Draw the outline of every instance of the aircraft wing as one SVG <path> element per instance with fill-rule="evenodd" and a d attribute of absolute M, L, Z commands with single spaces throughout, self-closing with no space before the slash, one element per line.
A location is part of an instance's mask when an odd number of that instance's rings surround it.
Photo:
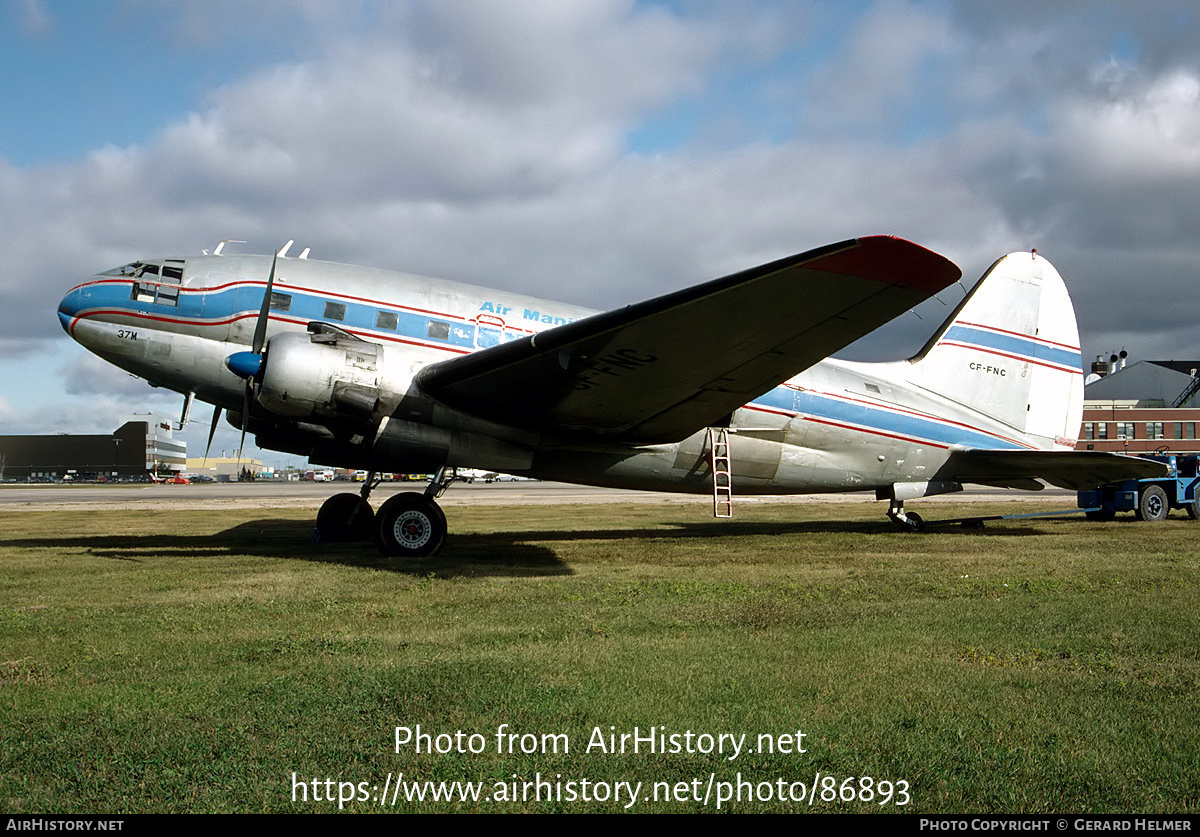
<path fill-rule="evenodd" d="M 1036 490 L 1042 487 L 1036 480 L 1040 479 L 1058 487 L 1078 491 L 1121 480 L 1165 476 L 1169 469 L 1164 463 L 1121 454 L 1098 451 L 965 450 L 952 452 L 948 460 L 937 472 L 937 478 L 957 482 Z"/>
<path fill-rule="evenodd" d="M 945 258 L 910 242 L 890 237 L 869 237 L 827 246 L 657 298 L 583 319 L 522 339 L 426 367 L 417 377 L 417 385 L 435 400 L 475 416 L 532 430 L 643 443 L 676 441 L 703 427 L 719 423 L 731 412 L 959 280 L 960 270 Z"/>

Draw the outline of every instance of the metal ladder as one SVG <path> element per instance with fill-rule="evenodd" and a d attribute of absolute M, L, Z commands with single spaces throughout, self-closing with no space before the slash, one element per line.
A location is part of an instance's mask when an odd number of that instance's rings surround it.
<path fill-rule="evenodd" d="M 1188 386 L 1172 404 L 1172 408 L 1180 408 L 1193 396 L 1200 390 L 1200 375 L 1193 374 Z"/>
<path fill-rule="evenodd" d="M 732 493 L 731 462 L 729 452 L 728 429 L 724 427 L 715 428 L 711 427 L 706 430 L 713 484 L 713 513 L 715 518 L 732 518 Z"/>

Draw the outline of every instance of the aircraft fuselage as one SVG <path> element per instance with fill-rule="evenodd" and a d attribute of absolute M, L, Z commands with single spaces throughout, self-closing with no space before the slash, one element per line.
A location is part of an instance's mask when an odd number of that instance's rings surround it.
<path fill-rule="evenodd" d="M 294 373 L 273 387 L 261 385 L 257 396 L 269 411 L 252 402 L 248 425 L 261 446 L 307 455 L 317 463 L 381 471 L 430 472 L 443 465 L 487 469 L 542 478 L 637 489 L 711 493 L 712 481 L 705 427 L 679 441 L 644 445 L 614 444 L 483 421 L 442 405 L 422 394 L 413 379 L 423 367 L 588 317 L 596 312 L 572 305 L 384 270 L 299 259 L 279 259 L 270 305 L 268 335 L 305 334 L 308 323 L 327 323 L 372 347 L 368 353 L 310 348 L 311 357 L 296 349 Z M 910 381 L 911 361 L 869 364 L 827 359 L 762 395 L 729 416 L 732 473 L 735 492 L 772 494 L 877 489 L 930 480 L 955 448 L 1063 449 L 1069 439 L 1032 439 L 1007 423 Z M 68 334 L 95 354 L 157 386 L 188 393 L 237 414 L 243 409 L 246 382 L 227 368 L 224 360 L 250 346 L 272 261 L 264 256 L 207 255 L 179 260 L 147 260 L 98 275 L 68 292 L 59 306 L 59 319 Z M 1030 359 L 998 350 L 961 368 L 962 376 L 982 380 L 1025 374 Z M 620 354 L 593 359 L 586 375 L 619 378 L 640 359 Z M 385 393 L 375 401 L 360 398 L 363 412 L 383 410 L 373 435 L 357 429 L 365 415 L 353 415 L 355 392 Z"/>

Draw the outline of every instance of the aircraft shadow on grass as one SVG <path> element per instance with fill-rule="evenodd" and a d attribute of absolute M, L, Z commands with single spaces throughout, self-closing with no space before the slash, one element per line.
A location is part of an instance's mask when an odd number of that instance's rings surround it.
<path fill-rule="evenodd" d="M 555 543 L 620 540 L 709 540 L 720 537 L 772 536 L 797 536 L 827 534 L 886 535 L 919 543 L 922 539 L 939 535 L 904 535 L 884 521 L 812 521 L 788 522 L 734 521 L 681 522 L 669 528 L 653 527 L 594 530 L 561 529 L 457 534 L 437 559 L 388 559 L 363 550 L 357 543 L 307 544 L 311 523 L 289 519 L 266 519 L 239 524 L 211 535 L 179 534 L 62 535 L 49 533 L 44 536 L 0 540 L 0 548 L 83 550 L 90 556 L 142 564 L 164 556 L 201 558 L 224 554 L 279 558 L 360 567 L 428 577 L 571 575 L 574 571 L 554 547 Z M 1046 535 L 1046 530 L 1025 525 L 987 528 L 949 527 L 945 531 L 995 537 Z M 786 545 L 802 562 L 804 541 L 800 538 Z M 731 543 L 730 556 L 736 558 L 737 542 Z"/>

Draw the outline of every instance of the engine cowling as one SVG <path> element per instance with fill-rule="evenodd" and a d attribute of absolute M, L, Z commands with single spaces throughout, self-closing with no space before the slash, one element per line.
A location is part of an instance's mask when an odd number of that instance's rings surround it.
<path fill-rule="evenodd" d="M 260 379 L 256 387 L 256 397 L 260 404 L 275 415 L 298 419 L 342 416 L 370 420 L 379 416 L 396 402 L 408 383 L 389 373 L 385 346 L 325 331 L 309 334 L 287 332 L 271 337 L 267 344 Z"/>

